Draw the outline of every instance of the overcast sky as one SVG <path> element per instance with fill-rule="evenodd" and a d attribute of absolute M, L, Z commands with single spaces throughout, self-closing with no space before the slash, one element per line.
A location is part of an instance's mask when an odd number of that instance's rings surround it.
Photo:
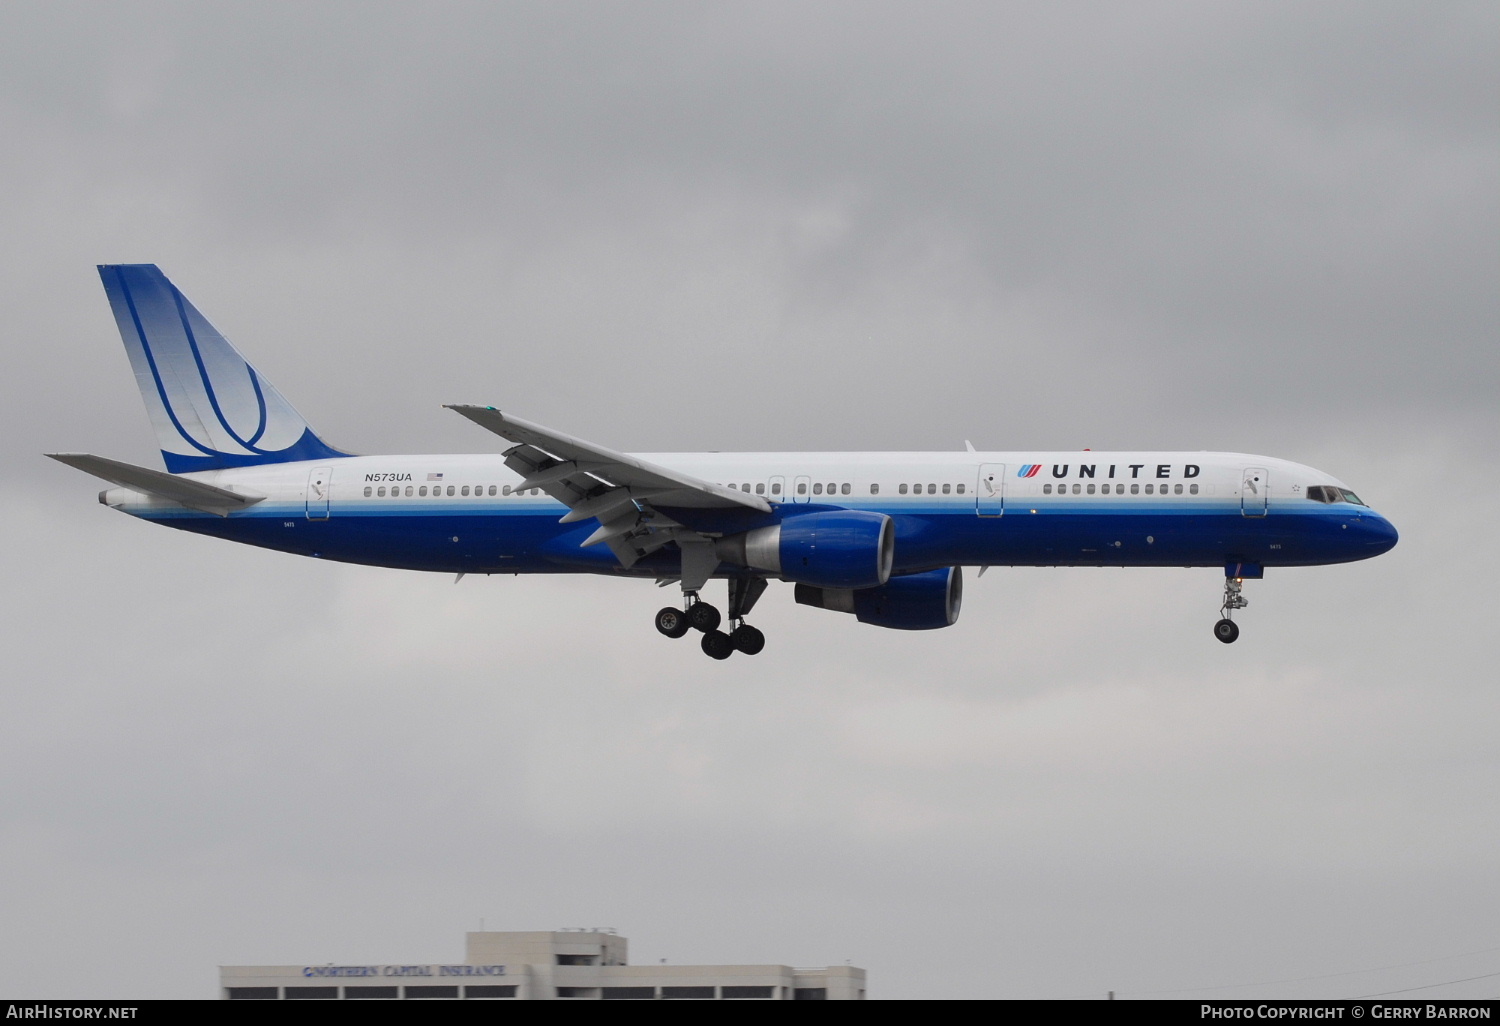
<path fill-rule="evenodd" d="M 1479 997 L 1500 991 L 1500 677 L 1495 668 L 1500 339 L 1500 8 L 1491 2 L 1351 3 L 47 3 L 0 4 L 0 415 L 4 424 L 0 617 L 0 994 L 15 997 L 214 997 L 219 964 L 457 960 L 466 930 L 611 925 L 632 940 L 632 961 L 863 965 L 875 997 L 1307 996 Z M 167 531 L 96 505 L 97 483 L 38 454 L 81 450 L 158 467 L 160 459 L 93 265 L 100 262 L 156 262 L 332 442 L 363 453 L 495 451 L 497 441 L 439 404 L 477 401 L 624 450 L 1145 448 L 1250 451 L 1306 462 L 1346 481 L 1397 524 L 1401 545 L 1367 564 L 1275 571 L 1252 584 L 1237 645 L 1214 641 L 1221 574 L 1205 570 L 997 569 L 968 584 L 961 622 L 944 632 L 889 632 L 797 605 L 775 584 L 756 612 L 767 650 L 718 665 L 650 627 L 663 595 L 646 582 L 538 577 L 465 580 L 315 562 Z"/>

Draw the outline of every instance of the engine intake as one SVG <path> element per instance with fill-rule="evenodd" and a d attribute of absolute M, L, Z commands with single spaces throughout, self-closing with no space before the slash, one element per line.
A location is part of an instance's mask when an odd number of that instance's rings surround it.
<path fill-rule="evenodd" d="M 775 573 L 787 580 L 826 589 L 868 589 L 885 584 L 890 578 L 894 555 L 895 530 L 893 520 L 885 514 L 854 509 L 804 514 L 788 518 L 781 523 L 721 539 L 715 544 L 719 560 Z"/>
<path fill-rule="evenodd" d="M 962 598 L 962 567 L 951 567 L 923 573 L 891 578 L 884 586 L 862 589 L 825 588 L 798 584 L 794 592 L 797 603 L 854 614 L 858 621 L 892 629 L 911 630 L 937 629 L 953 625 L 959 617 Z"/>

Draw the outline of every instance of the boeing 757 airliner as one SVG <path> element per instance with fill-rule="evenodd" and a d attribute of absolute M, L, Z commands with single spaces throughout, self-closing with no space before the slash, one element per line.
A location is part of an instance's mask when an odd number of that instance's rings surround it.
<path fill-rule="evenodd" d="M 1214 637 L 1229 644 L 1240 634 L 1232 614 L 1247 605 L 1241 583 L 1271 567 L 1329 564 L 1372 558 L 1396 545 L 1396 529 L 1340 481 L 1311 467 L 1261 456 L 1207 452 L 985 452 L 624 454 L 477 404 L 447 407 L 504 440 L 500 454 L 358 456 L 331 448 L 154 265 L 101 265 L 100 274 L 164 457 L 166 472 L 81 453 L 48 454 L 113 485 L 98 497 L 107 507 L 180 529 L 317 558 L 406 569 L 462 574 L 588 573 L 649 578 L 680 587 L 683 603 L 657 613 L 656 629 L 671 639 L 698 630 L 703 651 L 715 659 L 761 652 L 766 639 L 745 620 L 772 579 L 793 583 L 797 603 L 848 613 L 865 623 L 908 631 L 947 627 L 959 617 L 963 567 L 1003 566 L 1175 566 L 1223 568 L 1226 583 Z M 727 619 L 699 595 L 712 578 L 728 581 Z"/>

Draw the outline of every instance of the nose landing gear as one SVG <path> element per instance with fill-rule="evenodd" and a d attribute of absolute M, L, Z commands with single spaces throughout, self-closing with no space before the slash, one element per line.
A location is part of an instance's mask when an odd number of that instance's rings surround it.
<path fill-rule="evenodd" d="M 1221 642 L 1227 644 L 1233 643 L 1239 636 L 1239 627 L 1231 619 L 1234 610 L 1246 608 L 1249 602 L 1242 594 L 1242 577 L 1226 577 L 1223 602 L 1220 611 L 1223 617 L 1214 624 L 1214 636 Z"/>

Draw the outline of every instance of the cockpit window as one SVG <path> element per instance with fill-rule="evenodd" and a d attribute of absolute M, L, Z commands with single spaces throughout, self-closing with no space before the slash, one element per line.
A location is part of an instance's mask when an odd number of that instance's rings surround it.
<path fill-rule="evenodd" d="M 1332 503 L 1347 502 L 1359 505 L 1366 505 L 1357 495 L 1350 490 L 1334 486 L 1324 486 L 1314 485 L 1307 488 L 1305 493 L 1307 498 L 1324 503 Z"/>

